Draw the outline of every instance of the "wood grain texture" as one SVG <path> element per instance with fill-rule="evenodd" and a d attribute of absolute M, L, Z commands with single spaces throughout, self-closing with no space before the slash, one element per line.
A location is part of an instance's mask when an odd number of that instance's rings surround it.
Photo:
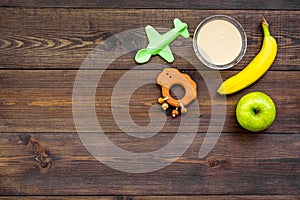
<path fill-rule="evenodd" d="M 251 200 L 255 199 L 262 200 L 298 200 L 297 196 L 287 195 L 288 196 L 278 195 L 234 195 L 198 195 L 193 195 L 185 196 L 181 195 L 183 196 L 30 196 L 30 197 L 30 199 L 35 200 L 58 200 L 56 199 L 65 200 L 74 200 L 72 199 L 81 200 L 91 200 L 89 199 L 96 200 L 147 200 L 151 199 L 166 200 L 237 200 L 241 199 L 246 200 Z M 1 197 L 3 200 L 22 199 L 20 200 L 27 199 L 29 198 L 29 197 L 23 196 L 3 196 Z"/>
<path fill-rule="evenodd" d="M 193 196 L 140 196 L 134 197 L 131 199 L 136 200 L 145 200 L 149 199 L 166 200 L 211 200 L 235 200 L 239 199 L 248 200 L 258 199 L 259 200 L 271 200 L 292 199 L 296 200 L 298 198 L 295 196 L 288 196 L 270 195 L 262 196 L 254 195 L 256 196 L 243 195 L 239 195 L 235 196 L 231 195 L 210 195 L 204 196 L 206 195 L 200 196 L 195 196 L 191 195 Z"/>
<path fill-rule="evenodd" d="M 72 98 L 73 86 L 77 71 L 69 70 L 62 71 L 60 70 L 2 70 L 0 73 L 0 95 L 1 101 L 0 112 L 1 116 L 0 121 L 0 132 L 76 132 L 72 112 Z M 245 132 L 237 123 L 235 117 L 235 107 L 238 100 L 245 94 L 251 91 L 261 91 L 266 93 L 271 96 L 277 107 L 277 117 L 275 123 L 264 133 L 299 133 L 300 123 L 300 114 L 299 105 L 300 99 L 299 90 L 300 84 L 298 71 L 292 72 L 285 72 L 271 71 L 266 73 L 264 77 L 248 88 L 235 95 L 227 96 L 227 101 L 223 103 L 227 107 L 226 120 L 224 125 L 223 132 Z M 127 72 L 124 70 L 107 70 L 103 75 L 97 89 L 95 100 L 95 104 L 97 115 L 100 124 L 105 132 L 122 132 L 118 127 L 112 114 L 111 107 L 111 96 L 116 83 Z M 149 110 L 152 105 L 158 105 L 155 100 L 161 96 L 160 87 L 156 85 L 155 78 L 152 83 L 141 87 L 135 91 L 131 97 L 130 104 L 123 103 L 119 105 L 130 109 L 130 116 L 138 126 L 144 126 L 150 124 Z M 198 88 L 198 97 L 200 112 L 199 114 L 194 107 L 188 107 L 189 112 L 201 118 L 198 132 L 206 132 L 211 120 L 211 100 L 205 83 L 200 74 L 195 71 L 188 72 L 188 74 L 197 82 Z M 169 117 L 167 120 L 162 132 L 176 132 L 180 122 L 180 117 L 176 119 Z M 237 72 L 233 72 L 223 71 L 222 74 L 224 80 Z M 159 117 L 165 113 L 159 108 L 153 113 L 153 117 Z M 86 80 L 94 73 L 92 70 L 85 72 Z M 128 83 L 128 88 L 134 88 L 135 82 L 132 81 Z M 125 98 L 121 95 L 117 97 L 120 102 L 124 102 Z M 120 116 L 124 116 L 124 120 L 128 119 L 125 113 L 119 113 Z M 82 88 L 85 91 L 85 84 L 83 81 Z M 87 126 L 87 131 L 92 128 Z M 287 79 L 290 82 L 282 82 Z M 140 73 L 148 73 L 146 72 L 140 71 Z M 135 128 L 130 131 L 135 132 Z"/>
<path fill-rule="evenodd" d="M 195 29 L 201 20 L 211 15 L 218 14 L 227 14 L 237 19 L 243 26 L 246 32 L 248 39 L 248 48 L 245 56 L 239 64 L 232 69 L 239 70 L 243 68 L 250 62 L 260 49 L 262 44 L 262 32 L 260 24 L 264 16 L 270 24 L 270 31 L 278 41 L 278 55 L 273 66 L 269 70 L 299 70 L 298 63 L 300 63 L 299 53 L 300 49 L 300 27 L 295 25 L 300 21 L 300 11 L 297 10 L 293 11 L 278 10 L 274 11 L 246 10 L 175 10 L 165 9 L 166 10 L 149 9 L 72 9 L 46 8 L 44 9 L 0 8 L 0 15 L 1 26 L 0 39 L 0 68 L 6 69 L 78 69 L 91 50 L 105 40 L 114 35 L 123 31 L 146 26 L 150 24 L 157 28 L 173 28 L 172 22 L 175 17 L 179 17 L 182 21 L 187 22 L 192 36 Z M 126 57 L 122 60 L 123 65 L 119 65 L 111 66 L 115 69 L 122 69 L 126 66 L 136 65 L 133 58 L 136 51 Z M 190 69 L 180 57 L 180 55 L 176 55 L 174 65 L 184 68 Z M 119 42 L 134 42 L 133 37 L 129 40 Z M 194 54 L 191 45 L 190 46 L 191 54 Z M 157 58 L 161 63 L 165 63 Z"/>
<path fill-rule="evenodd" d="M 114 0 L 110 1 L 100 0 L 64 0 L 58 1 L 50 0 L 52 1 L 32 0 L 23 1 L 11 0 L 0 0 L 0 7 L 52 7 L 83 8 L 148 8 L 164 8 L 171 9 L 169 8 L 184 9 L 260 9 L 264 10 L 269 9 L 275 9 L 296 10 L 300 8 L 298 0 L 273 0 L 272 2 L 265 0 L 242 1 L 236 0 L 217 0 L 212 3 L 211 1 L 207 0 L 198 1 L 188 0 L 183 1 L 177 0 L 163 0 L 159 2 L 153 2 L 145 0 L 125 1 L 118 1 Z"/>
<path fill-rule="evenodd" d="M 241 2 L 236 0 L 230 1 L 171 1 L 167 0 L 156 3 L 149 1 L 100 1 L 90 0 L 32 1 L 0 0 L 0 195 L 0 199 L 100 199 L 104 200 L 187 199 L 210 199 L 214 200 L 259 199 L 300 199 L 300 153 L 300 89 L 299 71 L 300 33 L 300 5 L 298 1 L 290 0 L 284 1 L 276 0 L 271 2 L 259 0 Z M 200 62 L 194 57 L 189 60 L 182 59 L 182 54 L 175 54 L 175 62 L 170 65 L 191 76 L 198 84 L 198 98 L 200 113 L 192 105 L 188 111 L 201 119 L 194 142 L 184 154 L 172 164 L 158 171 L 142 174 L 132 174 L 121 172 L 111 168 L 96 160 L 87 150 L 77 134 L 72 113 L 72 95 L 75 78 L 80 66 L 89 53 L 99 45 L 110 54 L 114 53 L 114 45 L 103 45 L 103 41 L 121 32 L 150 24 L 154 27 L 172 29 L 175 16 L 188 23 L 191 36 L 201 20 L 213 14 L 225 14 L 236 18 L 245 29 L 248 39 L 248 48 L 245 56 L 239 64 L 232 69 L 220 72 L 223 79 L 227 79 L 248 64 L 260 49 L 262 44 L 262 32 L 260 24 L 264 16 L 270 24 L 270 30 L 278 42 L 278 55 L 270 70 L 256 83 L 237 94 L 228 96 L 225 105 L 227 109 L 226 113 L 220 113 L 217 117 L 225 117 L 225 123 L 219 140 L 207 157 L 199 160 L 198 155 L 211 119 L 211 104 L 216 103 L 223 107 L 219 96 L 215 103 L 211 101 L 204 79 L 190 63 Z M 180 117 L 173 119 L 169 116 L 161 131 L 153 137 L 145 139 L 128 136 L 117 126 L 111 110 L 111 98 L 113 90 L 121 77 L 129 71 L 139 74 L 140 70 L 131 70 L 137 65 L 133 58 L 137 50 L 123 55 L 117 59 L 106 69 L 101 65 L 97 68 L 92 68 L 84 72 L 85 80 L 89 80 L 92 74 L 99 71 L 104 72 L 96 90 L 95 103 L 97 118 L 106 135 L 111 142 L 128 151 L 137 153 L 154 151 L 167 145 L 176 135 L 180 122 Z M 277 116 L 273 125 L 262 133 L 251 134 L 239 126 L 235 118 L 235 107 L 238 100 L 245 94 L 252 91 L 262 91 L 271 96 L 277 107 Z M 161 94 L 160 87 L 154 82 L 143 86 L 133 93 L 129 103 L 130 117 L 138 126 L 147 126 L 150 122 L 149 111 Z M 48 154 L 52 161 L 50 168 L 44 168 L 41 162 L 35 159 L 37 152 L 30 145 L 24 146 L 30 135 L 49 150 Z M 185 46 L 190 47 L 185 53 L 195 55 L 188 40 L 178 40 L 171 45 L 172 50 Z M 145 35 L 143 30 L 126 39 L 115 42 L 121 44 L 136 44 L 136 36 Z M 123 157 L 113 156 L 105 159 L 123 164 L 132 162 Z M 200 66 L 200 71 L 205 72 L 210 80 L 216 79 L 206 67 Z M 150 64 L 166 64 L 160 57 L 152 57 Z M 89 133 L 89 123 L 86 123 L 86 133 L 95 140 L 98 133 Z M 165 114 L 158 108 L 152 115 L 156 118 Z M 83 91 L 88 90 L 90 85 L 83 81 L 80 86 Z M 155 72 L 156 67 L 148 67 L 143 73 Z M 128 116 L 120 111 L 123 122 L 128 122 Z M 125 102 L 124 96 L 118 95 L 119 103 Z M 128 81 L 129 88 L 135 85 L 135 81 Z M 83 103 L 81 113 L 88 114 Z M 130 132 L 143 134 L 132 128 Z M 169 153 L 168 158 L 174 158 L 174 153 Z M 187 137 L 192 133 L 187 131 L 183 135 Z M 183 140 L 181 145 L 186 145 L 187 141 Z M 119 108 L 129 106 L 120 104 Z"/>
<path fill-rule="evenodd" d="M 205 134 L 198 134 L 193 143 L 183 156 L 166 168 L 153 172 L 144 174 L 133 174 L 117 171 L 106 166 L 92 157 L 82 144 L 76 133 L 61 134 L 55 133 L 39 133 L 31 135 L 48 146 L 53 163 L 52 168 L 46 173 L 40 173 L 39 163 L 34 160 L 34 153 L 30 148 L 20 144 L 19 139 L 25 134 L 1 133 L 0 145 L 1 161 L 0 170 L 6 173 L 1 175 L 0 190 L 1 195 L 112 195 L 224 195 L 247 195 L 257 193 L 264 195 L 299 195 L 300 188 L 299 181 L 300 176 L 299 165 L 299 134 L 222 134 L 214 148 L 205 159 L 198 159 L 198 152 Z M 153 138 L 145 140 L 130 139 L 124 134 L 108 134 L 107 135 L 113 143 L 129 151 L 138 152 L 147 152 L 160 148 L 173 138 L 174 134 L 159 134 Z M 121 163 L 131 162 L 124 158 L 108 157 L 106 159 L 112 159 Z M 97 137 L 97 134 L 89 136 Z M 170 158 L 174 155 L 169 154 Z"/>

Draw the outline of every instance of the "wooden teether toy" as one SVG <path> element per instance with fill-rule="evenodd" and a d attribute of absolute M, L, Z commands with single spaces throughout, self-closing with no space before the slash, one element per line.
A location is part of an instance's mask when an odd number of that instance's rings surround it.
<path fill-rule="evenodd" d="M 162 97 L 158 98 L 158 103 L 162 104 L 162 108 L 165 110 L 169 108 L 169 105 L 174 106 L 175 108 L 172 112 L 172 116 L 175 117 L 179 115 L 179 110 L 178 112 L 179 107 L 181 109 L 181 113 L 186 113 L 187 111 L 186 106 L 192 102 L 197 96 L 197 86 L 195 82 L 191 79 L 189 75 L 181 73 L 176 69 L 174 68 L 166 68 L 158 75 L 157 80 L 157 84 L 161 86 L 162 88 Z M 170 90 L 173 85 L 181 85 L 184 89 L 185 90 L 185 94 L 182 99 L 177 100 L 173 98 L 170 94 Z"/>

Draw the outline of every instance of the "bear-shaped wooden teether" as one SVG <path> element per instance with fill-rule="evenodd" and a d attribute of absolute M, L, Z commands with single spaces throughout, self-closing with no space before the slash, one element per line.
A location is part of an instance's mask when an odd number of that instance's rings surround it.
<path fill-rule="evenodd" d="M 171 105 L 175 107 L 176 109 L 172 111 L 172 116 L 175 117 L 179 115 L 178 108 L 182 109 L 181 110 L 181 113 L 185 113 L 188 111 L 185 107 L 193 101 L 197 96 L 197 86 L 195 82 L 191 79 L 189 75 L 181 73 L 177 69 L 173 68 L 166 68 L 158 75 L 157 80 L 157 84 L 161 86 L 162 88 L 162 96 L 158 100 L 159 103 L 162 104 L 162 108 L 165 110 Z M 174 99 L 170 94 L 170 89 L 175 85 L 179 85 L 183 87 L 185 91 L 185 94 L 182 99 L 177 99 L 179 100 Z"/>

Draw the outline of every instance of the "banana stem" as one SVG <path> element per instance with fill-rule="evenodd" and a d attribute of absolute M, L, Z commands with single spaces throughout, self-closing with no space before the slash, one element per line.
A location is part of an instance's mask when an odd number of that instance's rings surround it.
<path fill-rule="evenodd" d="M 263 18 L 262 26 L 264 34 L 264 36 L 270 36 L 269 28 L 269 24 L 267 22 L 265 18 Z"/>
<path fill-rule="evenodd" d="M 265 18 L 263 16 L 263 22 L 261 23 L 268 25 L 268 24 Z"/>

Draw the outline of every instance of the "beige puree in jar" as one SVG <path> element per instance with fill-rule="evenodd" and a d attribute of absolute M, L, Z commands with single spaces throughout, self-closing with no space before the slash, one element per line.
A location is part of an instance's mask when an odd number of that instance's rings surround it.
<path fill-rule="evenodd" d="M 225 65 L 235 60 L 238 56 L 241 51 L 242 45 L 242 39 L 241 34 L 237 28 L 231 23 L 225 20 L 220 19 L 216 19 L 208 22 L 199 30 L 197 37 L 197 43 L 198 51 L 206 61 L 216 65 Z"/>

